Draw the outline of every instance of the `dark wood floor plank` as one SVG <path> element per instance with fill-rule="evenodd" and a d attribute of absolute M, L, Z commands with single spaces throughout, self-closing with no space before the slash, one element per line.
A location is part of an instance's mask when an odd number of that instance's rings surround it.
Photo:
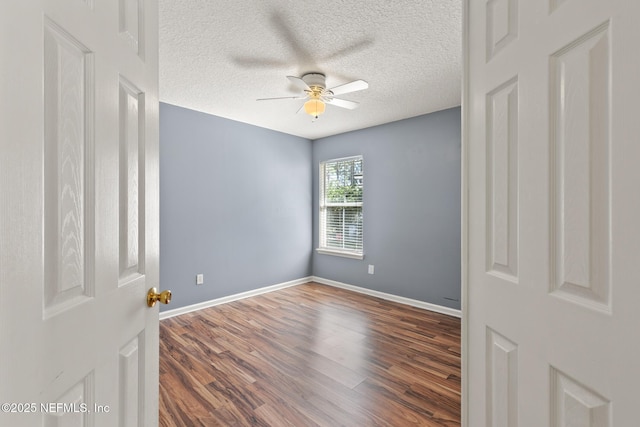
<path fill-rule="evenodd" d="M 460 426 L 460 319 L 332 287 L 309 283 L 213 307 L 161 321 L 160 329 L 160 427 L 199 426 L 438 426 Z"/>

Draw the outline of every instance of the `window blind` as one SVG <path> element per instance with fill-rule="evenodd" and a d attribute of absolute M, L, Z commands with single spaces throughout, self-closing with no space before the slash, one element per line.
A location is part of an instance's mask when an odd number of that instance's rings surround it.
<path fill-rule="evenodd" d="M 357 254 L 362 254 L 363 250 L 363 161 L 362 156 L 352 157 L 327 161 L 320 164 L 320 249 L 332 250 Z"/>

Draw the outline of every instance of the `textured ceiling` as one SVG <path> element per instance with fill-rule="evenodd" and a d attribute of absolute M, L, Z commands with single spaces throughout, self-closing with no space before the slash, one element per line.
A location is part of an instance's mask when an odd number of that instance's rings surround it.
<path fill-rule="evenodd" d="M 160 0 L 160 101 L 286 133 L 314 139 L 411 117 L 461 105 L 461 0 L 330 0 L 324 1 L 288 0 Z M 361 103 L 358 109 L 350 110 L 328 105 L 325 113 L 315 122 L 303 112 L 296 114 L 303 102 L 299 100 L 256 101 L 256 98 L 294 96 L 301 93 L 286 79 L 287 75 L 299 76 L 309 72 L 323 72 L 329 88 L 361 78 L 370 84 L 367 90 L 346 94 L 339 97 Z"/>

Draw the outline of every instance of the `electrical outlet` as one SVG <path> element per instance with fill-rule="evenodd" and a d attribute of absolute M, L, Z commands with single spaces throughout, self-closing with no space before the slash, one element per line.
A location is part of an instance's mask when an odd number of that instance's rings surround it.
<path fill-rule="evenodd" d="M 196 283 L 197 285 L 201 285 L 204 284 L 204 275 L 202 274 L 197 274 L 196 279 Z"/>
<path fill-rule="evenodd" d="M 374 273 L 374 265 L 368 265 L 368 274 L 369 274 L 373 275 Z"/>

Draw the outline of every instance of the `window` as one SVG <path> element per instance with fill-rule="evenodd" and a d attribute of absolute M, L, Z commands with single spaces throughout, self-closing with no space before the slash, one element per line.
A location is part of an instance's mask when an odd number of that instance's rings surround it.
<path fill-rule="evenodd" d="M 320 163 L 319 237 L 320 247 L 316 250 L 320 253 L 343 256 L 359 259 L 363 259 L 363 214 L 362 210 L 363 180 L 363 160 L 361 156 L 331 160 Z"/>

